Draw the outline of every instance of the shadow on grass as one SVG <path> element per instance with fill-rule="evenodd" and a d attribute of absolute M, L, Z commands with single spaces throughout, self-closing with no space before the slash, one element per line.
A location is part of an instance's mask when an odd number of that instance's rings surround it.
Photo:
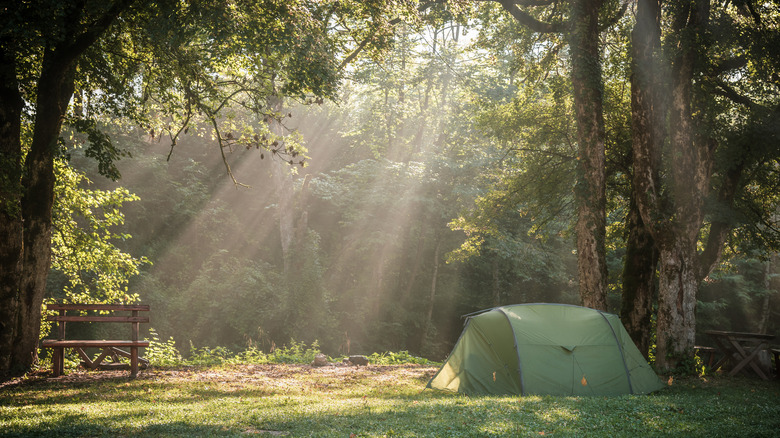
<path fill-rule="evenodd" d="M 471 397 L 430 390 L 423 391 L 425 374 L 402 377 L 363 370 L 339 377 L 310 371 L 294 377 L 285 372 L 251 381 L 249 374 L 207 370 L 180 377 L 148 375 L 133 381 L 123 377 L 76 381 L 42 380 L 0 389 L 0 436 L 237 436 L 266 435 L 267 430 L 294 436 L 404 436 L 415 437 L 480 436 L 616 436 L 620 437 L 683 436 L 775 436 L 780 428 L 780 386 L 777 382 L 725 379 L 704 383 L 697 380 L 683 381 L 650 396 L 596 397 Z"/>
<path fill-rule="evenodd" d="M 78 416 L 68 416 L 55 422 L 42 422 L 34 427 L 22 428 L 11 430 L 0 431 L 0 436 L 9 438 L 20 437 L 151 437 L 224 437 L 263 434 L 284 436 L 289 434 L 288 432 L 249 428 L 241 429 L 236 429 L 221 425 L 194 424 L 186 421 L 177 421 L 162 423 L 151 422 L 146 425 L 134 427 L 113 427 L 84 421 Z M 116 418 L 115 421 L 119 422 L 125 418 Z"/>

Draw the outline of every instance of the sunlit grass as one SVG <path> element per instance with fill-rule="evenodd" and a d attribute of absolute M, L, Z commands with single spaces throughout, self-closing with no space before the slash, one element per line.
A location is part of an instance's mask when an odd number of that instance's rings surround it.
<path fill-rule="evenodd" d="M 288 436 L 359 437 L 403 436 L 407 437 L 504 436 L 613 436 L 636 437 L 661 436 L 777 436 L 780 426 L 780 383 L 718 377 L 707 381 L 696 379 L 677 381 L 670 387 L 648 396 L 598 397 L 468 397 L 422 389 L 436 368 L 420 366 L 325 367 L 316 369 L 301 365 L 232 365 L 223 367 L 159 369 L 143 371 L 138 379 L 128 380 L 123 373 L 72 373 L 58 379 L 35 378 L 0 389 L 0 436 L 124 436 L 128 437 L 284 435 Z"/>

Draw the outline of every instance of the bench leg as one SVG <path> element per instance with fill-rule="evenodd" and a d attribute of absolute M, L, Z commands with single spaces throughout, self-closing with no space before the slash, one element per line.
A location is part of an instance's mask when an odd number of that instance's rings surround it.
<path fill-rule="evenodd" d="M 134 379 L 137 375 L 138 371 L 138 347 L 131 347 L 131 373 L 130 377 Z"/>
<path fill-rule="evenodd" d="M 64 371 L 64 348 L 54 348 L 52 356 L 52 368 L 54 377 L 58 377 L 62 375 Z"/>

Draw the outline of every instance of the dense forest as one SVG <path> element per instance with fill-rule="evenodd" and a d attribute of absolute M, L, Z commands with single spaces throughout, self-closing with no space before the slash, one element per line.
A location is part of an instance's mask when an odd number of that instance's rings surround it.
<path fill-rule="evenodd" d="M 20 150 L 12 167 L 7 128 L 3 128 L 3 257 L 19 246 L 38 247 L 40 242 L 12 244 L 13 219 L 33 214 L 42 192 L 33 190 L 36 172 L 36 143 L 44 118 L 43 79 L 58 51 L 106 19 L 108 23 L 63 71 L 72 84 L 61 98 L 66 109 L 49 145 L 57 143 L 50 157 L 50 263 L 39 301 L 142 302 L 152 305 L 152 326 L 162 339 L 173 338 L 183 354 L 194 347 L 273 348 L 293 342 L 315 343 L 329 355 L 404 350 L 436 360 L 444 359 L 462 330 L 462 315 L 499 305 L 538 302 L 582 304 L 620 314 L 638 346 L 662 368 L 678 366 L 694 344 L 708 344 L 703 330 L 717 329 L 780 334 L 780 235 L 778 228 L 780 152 L 779 7 L 775 1 L 601 1 L 305 2 L 116 2 L 59 6 L 25 1 L 13 17 L 33 24 L 2 29 L 3 76 L 23 102 L 16 133 Z M 2 275 L 4 313 L 13 314 L 14 292 L 42 287 L 19 280 L 30 273 L 22 267 Z M 70 29 L 66 22 L 48 36 L 39 22 L 78 13 L 84 28 Z M 0 342 L 20 335 L 4 325 Z M 12 353 L 4 348 L 2 370 L 9 370 Z"/>

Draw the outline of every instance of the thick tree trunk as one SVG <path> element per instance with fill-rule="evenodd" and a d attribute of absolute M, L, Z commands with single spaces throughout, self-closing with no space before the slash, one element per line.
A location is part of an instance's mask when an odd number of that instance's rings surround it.
<path fill-rule="evenodd" d="M 0 379 L 23 373 L 35 362 L 40 331 L 41 308 L 51 257 L 51 234 L 55 176 L 53 170 L 58 138 L 74 89 L 75 65 L 78 57 L 93 45 L 119 15 L 134 0 L 120 0 L 113 3 L 98 16 L 89 17 L 85 24 L 84 4 L 66 4 L 58 16 L 62 23 L 51 23 L 60 27 L 57 41 L 31 50 L 41 49 L 41 71 L 36 86 L 35 118 L 32 139 L 24 164 L 21 160 L 21 101 L 15 62 L 17 56 L 16 45 L 25 43 L 12 40 L 25 32 L 6 34 L 0 44 L 0 162 L 2 173 L 0 177 L 0 259 Z"/>
<path fill-rule="evenodd" d="M 22 210 L 24 218 L 24 248 L 21 290 L 23 298 L 20 302 L 16 354 L 26 364 L 32 364 L 37 358 L 37 347 L 40 330 L 41 309 L 51 258 L 51 235 L 55 177 L 54 172 L 54 159 L 58 147 L 57 143 L 66 112 L 74 90 L 75 67 L 72 60 L 62 59 L 51 53 L 46 53 L 44 59 L 39 89 L 50 91 L 38 94 L 37 109 L 34 131 L 30 149 L 26 158 L 23 184 L 26 190 L 22 203 Z M 21 357 L 28 354 L 32 351 L 31 357 Z"/>
<path fill-rule="evenodd" d="M 656 270 L 658 258 L 658 254 L 651 234 L 642 221 L 633 201 L 626 219 L 629 230 L 629 235 L 626 242 L 626 253 L 623 271 L 622 290 L 621 318 L 629 335 L 645 358 L 648 358 L 651 342 L 651 323 L 655 291 Z"/>
<path fill-rule="evenodd" d="M 709 17 L 709 0 L 700 0 L 670 4 L 669 10 L 672 29 L 669 37 L 670 45 L 675 44 L 671 59 L 660 59 L 660 2 L 656 0 L 642 0 L 638 3 L 637 22 L 632 38 L 633 74 L 632 78 L 633 192 L 642 219 L 655 240 L 659 250 L 659 305 L 656 330 L 657 336 L 656 368 L 668 372 L 693 355 L 696 294 L 699 285 L 719 259 L 722 246 L 730 228 L 727 224 L 715 222 L 711 226 L 706 249 L 702 255 L 697 254 L 697 240 L 704 222 L 704 200 L 709 195 L 713 163 L 712 154 L 716 144 L 700 135 L 695 126 L 692 107 L 692 86 L 696 69 L 696 36 L 702 32 Z M 719 195 L 724 203 L 733 198 L 742 166 L 737 166 L 725 179 Z M 663 128 L 668 121 L 668 150 L 662 157 L 662 148 L 667 135 Z M 667 107 L 660 97 L 662 92 L 671 96 Z M 664 178 L 660 171 L 662 158 L 668 168 Z M 670 74 L 667 87 L 663 81 L 666 72 Z"/>
<path fill-rule="evenodd" d="M 702 267 L 696 249 L 696 242 L 704 220 L 704 202 L 709 193 L 713 162 L 712 155 L 713 144 L 696 135 L 691 105 L 692 91 L 696 60 L 695 42 L 689 37 L 681 37 L 678 42 L 677 55 L 672 64 L 672 83 L 669 119 L 670 154 L 668 158 L 671 171 L 669 211 L 672 215 L 656 237 L 660 251 L 659 310 L 657 321 L 657 346 L 656 365 L 658 369 L 667 371 L 678 367 L 681 361 L 693 357 L 695 330 L 695 314 L 696 294 L 699 284 L 711 269 L 712 264 Z M 700 0 L 680 7 L 674 18 L 676 23 L 689 31 L 700 32 L 709 17 L 708 1 Z"/>
<path fill-rule="evenodd" d="M 626 248 L 626 256 L 623 272 L 623 292 L 621 310 L 622 320 L 631 338 L 647 359 L 649 355 L 657 262 L 658 255 L 651 229 L 643 220 L 640 207 L 647 213 L 650 205 L 656 203 L 656 186 L 659 182 L 660 148 L 664 134 L 662 101 L 657 93 L 662 76 L 656 57 L 660 48 L 660 6 L 657 0 L 639 2 L 636 26 L 632 33 L 632 68 L 631 83 L 633 180 L 630 206 L 626 220 L 629 232 Z"/>
<path fill-rule="evenodd" d="M 695 339 L 695 318 L 696 294 L 700 281 L 697 275 L 697 259 L 695 241 L 686 243 L 673 237 L 667 242 L 661 243 L 660 250 L 659 297 L 656 339 L 656 367 L 661 370 L 666 371 L 676 368 L 682 360 L 692 357 Z"/>
<path fill-rule="evenodd" d="M 0 46 L 0 100 L 0 381 L 7 375 L 15 375 L 24 372 L 24 367 L 12 368 L 20 364 L 15 356 L 16 322 L 21 299 L 20 286 L 22 276 L 23 224 L 21 207 L 22 189 L 20 184 L 22 172 L 22 157 L 20 131 L 22 106 L 23 102 L 18 90 L 15 72 L 15 60 L 13 54 L 1 49 L 7 45 L 3 42 Z"/>
<path fill-rule="evenodd" d="M 2 299 L 4 320 L 0 340 L 2 374 L 13 375 L 28 369 L 37 359 L 37 348 L 40 331 L 41 309 L 51 257 L 51 239 L 52 211 L 54 199 L 54 158 L 56 154 L 58 136 L 74 89 L 75 69 L 72 58 L 47 50 L 44 55 L 38 89 L 48 91 L 38 93 L 36 118 L 32 141 L 24 163 L 25 171 L 22 183 L 20 212 L 15 205 L 17 197 L 12 190 L 3 189 L 3 203 L 9 207 L 3 215 L 9 220 L 2 227 L 3 264 L 0 268 L 3 272 Z M 14 122 L 10 119 L 5 123 L 9 138 L 3 137 L 3 152 L 8 151 L 9 165 L 14 173 L 13 142 L 19 141 L 18 131 L 21 121 L 17 118 L 15 128 L 6 125 Z M 14 118 L 13 109 L 4 107 L 3 112 Z M 16 179 L 2 183 L 11 187 L 20 181 Z"/>
<path fill-rule="evenodd" d="M 602 0 L 579 0 L 572 3 L 572 29 L 570 35 L 570 44 L 572 56 L 572 70 L 571 77 L 574 93 L 574 102 L 578 128 L 578 140 L 579 150 L 577 186 L 575 190 L 578 212 L 576 227 L 578 259 L 579 289 L 583 305 L 594 309 L 606 310 L 606 289 L 607 279 L 605 239 L 606 220 L 605 169 L 605 133 L 602 102 L 602 85 L 600 65 L 598 15 Z"/>

